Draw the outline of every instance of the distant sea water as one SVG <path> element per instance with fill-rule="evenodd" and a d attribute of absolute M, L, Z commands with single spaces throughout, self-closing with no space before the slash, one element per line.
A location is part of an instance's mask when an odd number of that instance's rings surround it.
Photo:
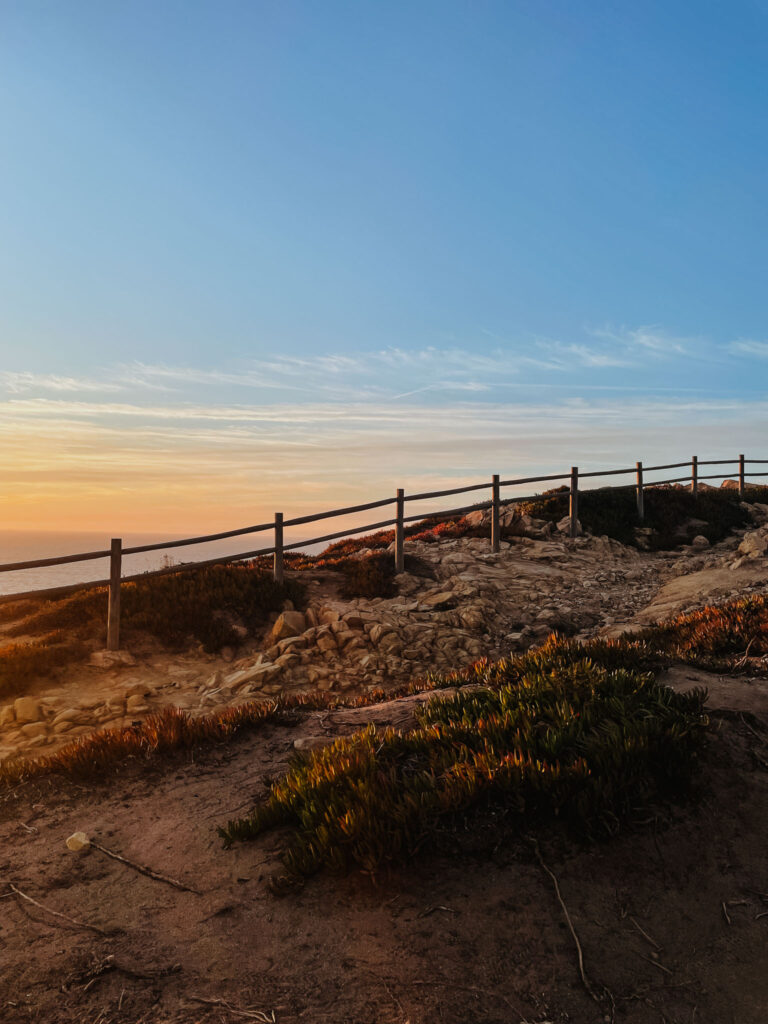
<path fill-rule="evenodd" d="M 87 532 L 49 532 L 14 530 L 0 530 L 0 564 L 34 560 L 84 552 L 109 549 L 111 539 L 103 533 Z M 123 557 L 123 575 L 130 575 L 161 568 L 169 558 L 175 563 L 198 561 L 235 554 L 268 546 L 273 542 L 270 532 L 231 538 L 221 541 L 187 546 L 164 551 L 160 550 Z M 109 574 L 109 557 L 89 561 L 0 573 L 0 595 L 4 595 L 106 579 Z M 168 535 L 144 534 L 123 535 L 123 547 L 127 547 L 172 540 Z"/>

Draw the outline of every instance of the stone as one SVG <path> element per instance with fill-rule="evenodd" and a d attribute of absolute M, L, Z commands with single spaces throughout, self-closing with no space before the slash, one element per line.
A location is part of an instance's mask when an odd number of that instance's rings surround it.
<path fill-rule="evenodd" d="M 757 558 L 764 554 L 768 546 L 768 540 L 764 534 L 760 531 L 753 531 L 746 534 L 739 545 L 738 552 L 743 555 L 753 558 Z"/>
<path fill-rule="evenodd" d="M 475 606 L 471 606 L 461 611 L 460 616 L 461 621 L 465 628 L 473 630 L 482 628 L 486 623 L 486 616 L 482 609 Z"/>
<path fill-rule="evenodd" d="M 133 685 L 132 685 L 123 691 L 124 695 L 126 699 L 132 696 L 144 696 L 152 694 L 154 692 L 152 687 L 146 683 L 138 683 Z"/>
<path fill-rule="evenodd" d="M 62 720 L 58 722 L 53 724 L 52 729 L 53 733 L 60 734 L 66 732 L 72 729 L 73 725 L 72 721 L 66 720 Z"/>
<path fill-rule="evenodd" d="M 0 728 L 6 727 L 15 723 L 15 717 L 13 705 L 5 705 L 0 711 Z"/>
<path fill-rule="evenodd" d="M 43 722 L 31 722 L 21 726 L 21 732 L 28 738 L 34 738 L 40 736 L 45 736 L 47 733 L 47 725 Z"/>
<path fill-rule="evenodd" d="M 310 628 L 314 627 L 318 625 L 316 609 L 311 606 L 306 609 L 305 614 L 306 625 Z"/>
<path fill-rule="evenodd" d="M 90 655 L 89 664 L 94 667 L 108 669 L 135 666 L 136 662 L 135 657 L 126 650 L 121 650 L 113 651 L 103 650 L 94 652 Z"/>
<path fill-rule="evenodd" d="M 318 615 L 317 619 L 319 624 L 329 625 L 334 622 L 338 621 L 340 618 L 339 612 L 329 608 L 323 608 Z"/>
<path fill-rule="evenodd" d="M 365 620 L 357 613 L 348 613 L 343 616 L 343 620 L 351 630 L 362 630 L 365 625 Z"/>
<path fill-rule="evenodd" d="M 703 549 L 709 547 L 710 545 L 708 538 L 702 535 L 696 535 L 691 542 L 691 545 L 695 548 L 699 549 Z"/>
<path fill-rule="evenodd" d="M 280 672 L 280 666 L 274 663 L 268 661 L 253 665 L 225 677 L 224 684 L 231 689 L 236 689 L 247 684 L 255 683 L 261 685 L 273 676 Z"/>
<path fill-rule="evenodd" d="M 66 848 L 73 852 L 79 852 L 86 848 L 90 847 L 90 841 L 87 835 L 83 832 L 78 831 L 71 835 L 66 841 Z"/>
<path fill-rule="evenodd" d="M 451 609 L 456 607 L 456 595 L 450 591 L 441 591 L 426 596 L 421 599 L 421 604 L 434 611 Z"/>
<path fill-rule="evenodd" d="M 148 706 L 146 703 L 142 694 L 132 694 L 126 698 L 126 713 L 136 713 L 148 710 Z"/>
<path fill-rule="evenodd" d="M 317 646 L 320 651 L 327 651 L 336 650 L 337 645 L 335 636 L 331 632 L 318 636 L 316 647 Z"/>
<path fill-rule="evenodd" d="M 32 697 L 27 696 L 17 698 L 14 702 L 13 706 L 16 722 L 21 724 L 37 722 L 42 718 L 42 707 L 40 701 Z"/>
<path fill-rule="evenodd" d="M 54 726 L 61 722 L 74 722 L 80 719 L 83 713 L 82 709 L 69 707 L 55 715 L 53 722 Z"/>
<path fill-rule="evenodd" d="M 278 617 L 271 632 L 271 641 L 273 644 L 282 639 L 295 636 L 304 632 L 306 628 L 306 620 L 303 613 L 292 610 L 283 611 Z"/>

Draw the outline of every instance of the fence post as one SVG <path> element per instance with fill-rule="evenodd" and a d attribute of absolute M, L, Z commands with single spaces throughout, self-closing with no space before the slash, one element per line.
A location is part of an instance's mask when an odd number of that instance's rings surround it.
<path fill-rule="evenodd" d="M 744 454 L 739 454 L 739 496 L 743 499 L 745 492 L 745 458 Z"/>
<path fill-rule="evenodd" d="M 284 564 L 283 541 L 283 513 L 275 513 L 274 530 L 274 547 L 273 576 L 275 583 L 282 584 L 284 581 Z"/>
<path fill-rule="evenodd" d="M 570 515 L 570 525 L 569 534 L 571 538 L 577 537 L 578 523 L 578 467 L 571 467 L 569 515 Z"/>
<path fill-rule="evenodd" d="M 491 546 L 492 552 L 497 553 L 500 551 L 500 485 L 499 487 L 500 478 L 498 474 L 494 474 L 492 478 L 492 498 L 491 521 Z"/>
<path fill-rule="evenodd" d="M 636 489 L 637 509 L 638 517 L 640 521 L 644 521 L 644 499 L 643 476 L 643 465 L 641 460 L 636 463 L 637 479 Z"/>
<path fill-rule="evenodd" d="M 396 494 L 396 513 L 395 536 L 395 569 L 396 573 L 400 573 L 404 572 L 404 489 L 398 488 Z"/>
<path fill-rule="evenodd" d="M 697 497 L 698 489 L 698 457 L 694 455 L 692 458 L 691 469 L 691 494 L 695 497 Z"/>
<path fill-rule="evenodd" d="M 113 538 L 111 542 L 110 557 L 110 575 L 108 605 L 107 634 L 107 651 L 119 651 L 120 633 L 120 602 L 122 543 L 121 538 Z"/>

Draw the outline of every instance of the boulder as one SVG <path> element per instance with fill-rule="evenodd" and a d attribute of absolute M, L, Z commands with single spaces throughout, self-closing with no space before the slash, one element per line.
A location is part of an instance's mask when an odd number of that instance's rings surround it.
<path fill-rule="evenodd" d="M 0 711 L 0 728 L 9 726 L 15 723 L 15 719 L 14 710 L 12 705 L 5 705 Z"/>
<path fill-rule="evenodd" d="M 283 611 L 278 617 L 271 632 L 270 642 L 274 644 L 283 639 L 296 636 L 304 632 L 307 626 L 305 617 L 303 613 L 291 610 Z"/>
<path fill-rule="evenodd" d="M 32 697 L 27 696 L 17 698 L 14 702 L 13 708 L 14 708 L 16 722 L 20 724 L 37 722 L 41 720 L 43 716 L 42 707 L 40 701 Z"/>
<path fill-rule="evenodd" d="M 107 669 L 134 666 L 137 661 L 131 653 L 125 650 L 110 651 L 106 650 L 92 652 L 88 663 L 92 666 Z"/>
<path fill-rule="evenodd" d="M 739 545 L 738 550 L 739 554 L 752 558 L 757 558 L 763 555 L 768 547 L 768 540 L 762 532 L 758 531 L 753 531 L 746 534 Z"/>

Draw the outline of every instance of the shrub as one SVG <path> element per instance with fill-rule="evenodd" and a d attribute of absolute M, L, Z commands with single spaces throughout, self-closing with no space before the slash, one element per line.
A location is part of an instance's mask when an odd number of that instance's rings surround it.
<path fill-rule="evenodd" d="M 394 560 L 391 555 L 375 552 L 357 559 L 347 559 L 337 565 L 344 577 L 341 589 L 342 596 L 348 599 L 357 597 L 372 598 L 380 597 L 385 598 L 392 597 L 396 591 L 394 582 L 395 574 Z"/>
<path fill-rule="evenodd" d="M 411 857 L 460 816 L 493 809 L 523 820 L 561 818 L 582 833 L 610 832 L 641 805 L 684 786 L 699 749 L 704 725 L 704 691 L 681 695 L 654 682 L 650 675 L 623 669 L 606 669 L 553 641 L 535 663 L 514 659 L 495 669 L 492 686 L 425 705 L 416 728 L 403 733 L 371 727 L 308 755 L 271 787 L 270 796 L 249 815 L 218 830 L 226 845 L 260 835 L 278 826 L 285 830 L 284 864 L 292 876 L 308 875 L 324 867 L 345 871 L 356 865 L 373 872 L 386 862 Z"/>
<path fill-rule="evenodd" d="M 0 699 L 16 696 L 25 691 L 31 681 L 55 670 L 63 664 L 82 658 L 87 652 L 87 646 L 78 641 L 68 639 L 59 631 L 48 634 L 29 644 L 14 644 L 0 648 Z"/>
<path fill-rule="evenodd" d="M 299 603 L 303 598 L 303 588 L 293 581 L 277 585 L 269 574 L 245 565 L 226 565 L 154 577 L 123 584 L 121 588 L 121 630 L 127 635 L 143 630 L 166 644 L 177 647 L 190 637 L 203 644 L 206 651 L 213 652 L 228 644 L 237 644 L 238 638 L 227 618 L 227 614 L 241 618 L 250 628 L 262 626 L 270 612 L 279 609 L 287 598 Z M 61 600 L 48 602 L 7 631 L 8 635 L 20 635 L 41 630 L 68 629 L 82 639 L 102 637 L 106 626 L 106 591 L 99 588 L 77 592 Z"/>
<path fill-rule="evenodd" d="M 722 540 L 735 528 L 744 526 L 751 520 L 748 511 L 742 507 L 738 492 L 731 489 L 702 489 L 696 497 L 681 486 L 646 487 L 644 494 L 644 521 L 638 519 L 634 488 L 602 488 L 580 491 L 579 496 L 579 518 L 585 530 L 595 535 L 606 535 L 625 544 L 636 545 L 635 528 L 641 526 L 654 530 L 649 540 L 651 548 L 659 550 L 672 548 L 698 534 L 704 535 L 712 544 Z M 557 522 L 568 514 L 568 488 L 559 488 L 519 505 L 521 511 L 535 517 Z M 704 525 L 687 526 L 688 520 L 702 520 Z M 760 500 L 756 491 L 749 494 L 750 500 Z"/>

